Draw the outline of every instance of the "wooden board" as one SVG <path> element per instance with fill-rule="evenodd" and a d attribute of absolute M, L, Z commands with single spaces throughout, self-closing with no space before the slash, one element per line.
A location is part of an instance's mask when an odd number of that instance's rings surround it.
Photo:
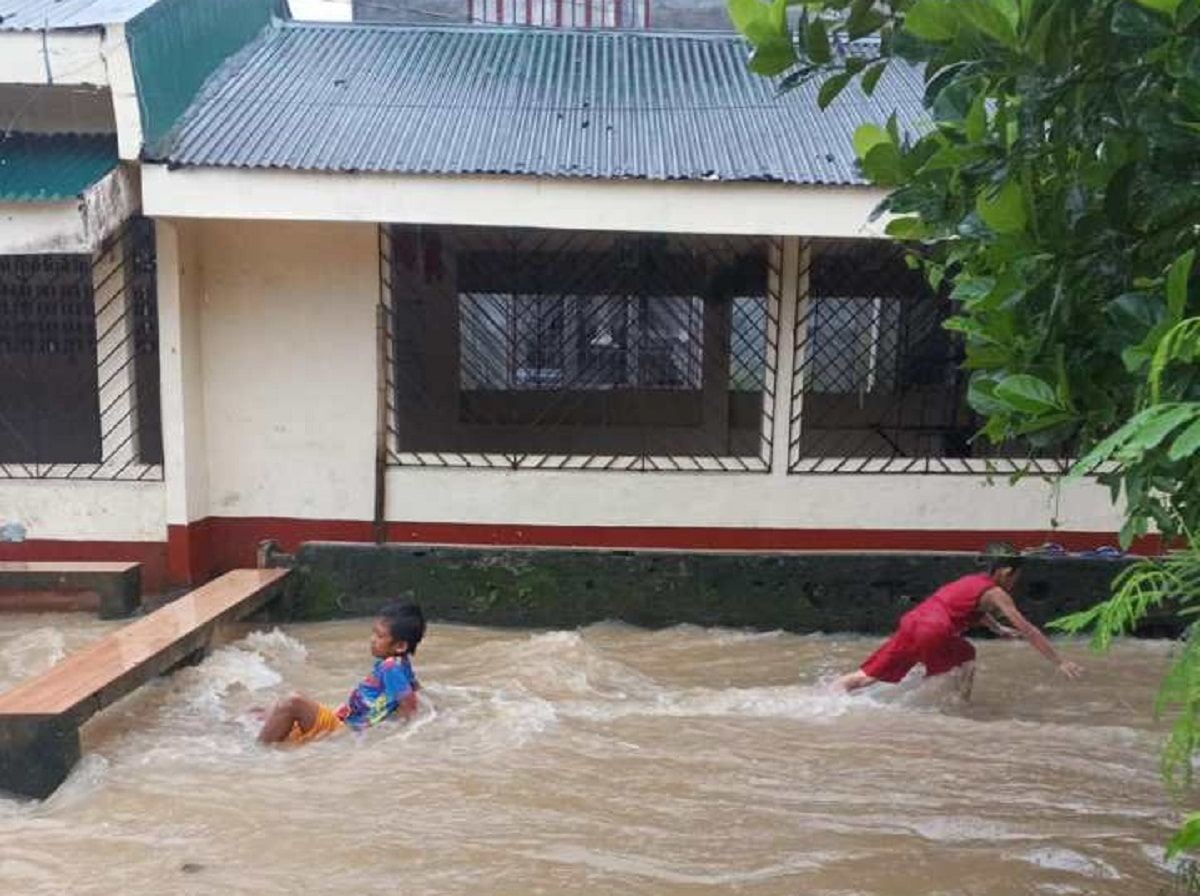
<path fill-rule="evenodd" d="M 0 696 L 0 723 L 4 716 L 55 715 L 78 712 L 77 722 L 162 672 L 195 650 L 203 648 L 212 630 L 220 622 L 247 616 L 276 594 L 288 570 L 264 569 L 232 571 L 106 636 L 91 645 L 67 657 L 46 672 Z"/>

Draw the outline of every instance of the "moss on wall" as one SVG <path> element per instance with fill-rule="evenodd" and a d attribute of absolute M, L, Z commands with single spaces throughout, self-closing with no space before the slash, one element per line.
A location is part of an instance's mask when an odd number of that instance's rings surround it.
<path fill-rule="evenodd" d="M 564 628 L 610 619 L 652 628 L 680 624 L 812 632 L 882 633 L 890 629 L 900 614 L 944 582 L 979 569 L 973 554 L 815 553 L 773 554 L 445 548 L 312 542 L 301 547 L 294 560 L 304 574 L 295 606 L 303 619 L 369 615 L 389 600 L 405 596 L 421 602 L 430 618 L 483 625 Z M 1069 558 L 1034 558 L 1028 562 L 1017 593 L 1018 603 L 1037 625 L 1106 597 L 1111 579 L 1128 561 Z M 1151 629 L 1166 627 L 1167 620 L 1153 620 Z"/>

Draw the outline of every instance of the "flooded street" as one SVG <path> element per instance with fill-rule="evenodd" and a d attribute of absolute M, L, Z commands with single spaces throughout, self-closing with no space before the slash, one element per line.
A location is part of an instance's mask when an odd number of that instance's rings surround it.
<path fill-rule="evenodd" d="M 1070 644 L 1063 651 L 1089 668 L 1082 682 L 1066 682 L 1024 644 L 982 643 L 974 703 L 965 706 L 935 685 L 882 688 L 854 698 L 831 696 L 819 684 L 859 663 L 878 640 L 676 628 L 653 632 L 606 624 L 571 633 L 492 630 L 433 624 L 414 661 L 426 700 L 418 719 L 361 735 L 344 734 L 302 749 L 269 750 L 256 746 L 251 711 L 296 688 L 336 705 L 369 667 L 367 621 L 295 625 L 242 637 L 196 666 L 144 689 L 97 717 L 84 728 L 85 758 L 69 782 L 43 805 L 0 799 L 0 894 L 385 894 L 762 894 L 1154 894 L 1171 882 L 1158 857 L 1175 819 L 1156 772 L 1158 741 L 1149 706 L 1171 646 L 1163 642 L 1126 642 L 1099 659 Z M 107 628 L 83 616 L 0 617 L 0 687 L 45 668 L 39 655 L 81 645 Z"/>

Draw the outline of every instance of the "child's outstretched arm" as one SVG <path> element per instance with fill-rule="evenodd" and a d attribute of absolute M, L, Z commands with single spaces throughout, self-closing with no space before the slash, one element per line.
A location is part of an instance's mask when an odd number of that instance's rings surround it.
<path fill-rule="evenodd" d="M 1041 631 L 1024 617 L 1016 607 L 1011 597 L 1002 588 L 994 587 L 985 592 L 981 600 L 981 608 L 986 612 L 997 611 L 1010 621 L 1016 630 L 1026 641 L 1051 662 L 1069 679 L 1079 678 L 1083 671 L 1082 667 L 1061 657 Z"/>

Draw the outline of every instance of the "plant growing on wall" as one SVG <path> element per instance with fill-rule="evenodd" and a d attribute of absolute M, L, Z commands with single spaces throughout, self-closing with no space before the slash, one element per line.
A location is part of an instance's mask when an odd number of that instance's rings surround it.
<path fill-rule="evenodd" d="M 886 232 L 907 244 L 934 287 L 949 289 L 957 310 L 946 326 L 962 335 L 970 378 L 969 403 L 985 420 L 980 437 L 999 442 L 1022 438 L 1036 448 L 1055 446 L 1082 456 L 1072 475 L 1096 475 L 1124 505 L 1123 545 L 1157 528 L 1176 549 L 1165 556 L 1140 562 L 1118 578 L 1110 601 L 1059 623 L 1065 631 L 1092 630 L 1097 648 L 1130 629 L 1154 607 L 1170 602 L 1188 625 L 1187 636 L 1158 696 L 1158 709 L 1176 714 L 1162 760 L 1165 780 L 1184 796 L 1200 744 L 1200 637 L 1193 621 L 1200 608 L 1200 299 L 1195 253 L 1200 231 L 1200 0 L 728 0 L 730 17 L 752 46 L 748 65 L 786 90 L 814 81 L 822 108 L 848 88 L 872 92 L 894 66 L 916 66 L 924 72 L 926 123 L 907 133 L 894 118 L 860 127 L 853 140 L 866 179 L 890 191 L 880 210 L 890 216 Z M 1173 851 L 1200 846 L 1200 816 L 1191 817 L 1171 845 Z"/>

